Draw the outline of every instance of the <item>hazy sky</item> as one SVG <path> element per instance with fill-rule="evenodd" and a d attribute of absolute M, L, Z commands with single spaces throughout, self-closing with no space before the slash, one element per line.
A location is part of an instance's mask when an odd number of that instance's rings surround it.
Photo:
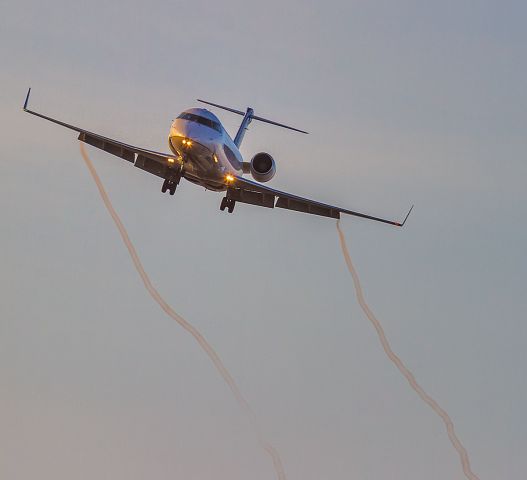
<path fill-rule="evenodd" d="M 48 2 L 3 0 L 0 12 L 0 128 L 2 144 L 0 167 L 0 477 L 5 480 L 108 479 L 269 480 L 275 473 L 222 380 L 192 338 L 162 312 L 145 291 L 81 158 L 74 133 L 20 112 L 27 86 L 33 86 L 31 108 L 91 130 L 144 147 L 166 150 L 170 121 L 199 97 L 243 109 L 251 105 L 257 114 L 310 131 L 309 137 L 255 122 L 245 137 L 242 153 L 271 152 L 279 170 L 271 186 L 380 216 L 400 218 L 413 202 L 417 206 L 404 230 L 348 217 L 341 222 L 369 302 L 398 353 L 424 387 L 449 412 L 480 479 L 525 478 L 527 449 L 526 304 L 527 264 L 527 122 L 526 2 L 409 1 L 259 2 Z M 334 220 L 238 204 L 234 215 L 219 212 L 220 196 L 183 181 L 174 198 L 160 193 L 161 181 L 104 152 L 88 149 L 156 287 L 182 316 L 199 328 L 217 350 L 257 414 L 265 434 L 281 453 L 289 480 L 465 479 L 441 421 L 423 404 L 384 355 L 374 331 L 355 301 L 352 282 L 342 257 Z M 228 130 L 234 134 L 241 118 L 216 110 Z"/>

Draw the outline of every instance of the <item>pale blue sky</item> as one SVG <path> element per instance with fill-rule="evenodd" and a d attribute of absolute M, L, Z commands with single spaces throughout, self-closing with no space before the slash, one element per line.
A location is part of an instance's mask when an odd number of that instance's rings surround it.
<path fill-rule="evenodd" d="M 0 477 L 7 479 L 255 479 L 274 479 L 274 472 L 224 384 L 196 344 L 147 295 L 81 160 L 75 134 L 20 112 L 27 86 L 33 86 L 32 108 L 123 141 L 165 151 L 170 120 L 199 97 L 241 108 L 252 106 L 258 114 L 311 131 L 307 137 L 263 124 L 252 124 L 241 150 L 248 157 L 261 149 L 272 153 L 279 169 L 270 186 L 386 217 L 400 217 L 413 202 L 417 206 L 404 230 L 350 218 L 341 221 L 369 303 L 382 322 L 394 348 L 424 386 L 450 414 L 480 479 L 524 478 L 527 443 L 526 319 L 527 169 L 526 149 L 527 9 L 524 2 L 411 1 L 283 2 L 63 2 L 9 1 L 2 4 L 0 19 L 1 242 L 0 258 Z M 458 459 L 439 420 L 419 399 L 385 357 L 372 328 L 357 305 L 332 220 L 238 204 L 234 216 L 219 212 L 220 196 L 183 182 L 175 197 L 160 194 L 160 181 L 105 153 L 89 151 L 155 285 L 177 311 L 204 333 L 224 360 L 256 412 L 265 433 L 281 453 L 289 480 L 464 479 Z M 226 112 L 216 112 L 232 133 L 241 119 Z"/>

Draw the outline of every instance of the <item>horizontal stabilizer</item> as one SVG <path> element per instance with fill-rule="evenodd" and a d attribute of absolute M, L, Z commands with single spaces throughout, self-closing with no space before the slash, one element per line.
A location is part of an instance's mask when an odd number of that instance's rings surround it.
<path fill-rule="evenodd" d="M 251 114 L 250 116 L 251 120 L 257 120 L 266 123 L 278 126 L 295 131 L 306 134 L 308 134 L 308 132 L 280 123 L 261 117 Z M 197 99 L 197 101 L 222 109 L 235 113 L 242 116 L 246 116 L 246 112 L 228 107 L 200 99 Z"/>
<path fill-rule="evenodd" d="M 245 112 L 227 107 L 214 103 L 200 99 L 197 99 L 197 101 L 202 103 L 217 107 L 218 108 L 222 109 L 244 116 L 245 114 Z"/>

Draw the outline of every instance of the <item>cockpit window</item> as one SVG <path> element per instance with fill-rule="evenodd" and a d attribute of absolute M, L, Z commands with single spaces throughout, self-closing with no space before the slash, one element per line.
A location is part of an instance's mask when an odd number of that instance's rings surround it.
<path fill-rule="evenodd" d="M 195 114 L 189 113 L 185 113 L 180 114 L 177 118 L 192 121 L 206 126 L 215 130 L 220 133 L 222 133 L 221 125 L 213 120 Z"/>

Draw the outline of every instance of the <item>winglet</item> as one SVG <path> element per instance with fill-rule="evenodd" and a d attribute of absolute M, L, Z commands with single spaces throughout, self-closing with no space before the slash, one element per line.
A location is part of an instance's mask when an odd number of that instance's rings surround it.
<path fill-rule="evenodd" d="M 402 223 L 398 223 L 397 226 L 402 227 L 404 226 L 410 214 L 414 207 L 414 205 L 412 205 L 405 218 L 403 222 Z"/>
<path fill-rule="evenodd" d="M 30 94 L 31 90 L 31 86 L 28 90 L 25 100 L 23 108 L 24 111 L 27 111 L 27 107 Z"/>

